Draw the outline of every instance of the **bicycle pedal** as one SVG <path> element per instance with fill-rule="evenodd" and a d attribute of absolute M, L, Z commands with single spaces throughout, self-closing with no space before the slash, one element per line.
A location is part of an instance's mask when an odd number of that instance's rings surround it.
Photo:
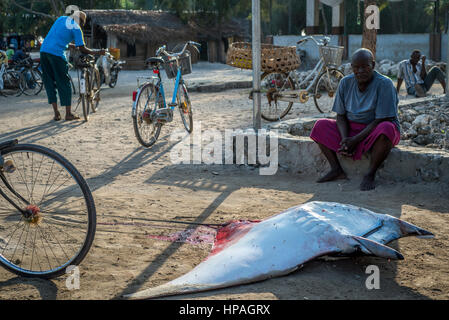
<path fill-rule="evenodd" d="M 6 160 L 8 161 L 4 162 L 3 167 L 1 168 L 3 172 L 9 173 L 13 173 L 16 169 L 16 168 L 12 160 Z"/>
<path fill-rule="evenodd" d="M 169 102 L 168 107 L 173 108 L 177 106 L 177 103 L 170 103 Z"/>

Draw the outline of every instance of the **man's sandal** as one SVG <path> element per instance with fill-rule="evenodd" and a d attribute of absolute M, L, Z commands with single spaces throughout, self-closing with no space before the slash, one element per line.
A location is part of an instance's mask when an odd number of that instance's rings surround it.
<path fill-rule="evenodd" d="M 78 120 L 81 118 L 78 115 L 74 114 L 71 113 L 71 114 L 66 115 L 65 120 L 68 121 L 74 120 Z"/>
<path fill-rule="evenodd" d="M 60 111 L 56 112 L 54 117 L 54 121 L 60 121 L 61 120 L 61 116 L 59 112 Z"/>

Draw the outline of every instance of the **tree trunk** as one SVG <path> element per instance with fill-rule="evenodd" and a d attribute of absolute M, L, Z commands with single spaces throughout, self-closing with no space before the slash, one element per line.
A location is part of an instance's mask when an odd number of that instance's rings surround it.
<path fill-rule="evenodd" d="M 376 55 L 377 35 L 377 30 L 375 29 L 368 29 L 366 24 L 366 20 L 371 14 L 367 13 L 367 7 L 371 5 L 376 5 L 376 0 L 365 0 L 364 3 L 364 10 L 363 31 L 362 44 L 362 48 L 366 48 L 372 51 L 375 59 Z"/>

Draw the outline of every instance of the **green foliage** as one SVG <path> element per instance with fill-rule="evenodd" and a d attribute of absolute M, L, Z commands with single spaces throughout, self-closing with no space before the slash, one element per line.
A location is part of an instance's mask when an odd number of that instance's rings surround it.
<path fill-rule="evenodd" d="M 57 16 L 62 14 L 65 7 L 71 4 L 76 5 L 83 9 L 129 9 L 152 10 L 167 10 L 175 13 L 186 22 L 193 14 L 208 23 L 215 22 L 219 24 L 230 17 L 235 17 L 251 19 L 252 0 L 246 0 L 15 0 L 16 3 L 36 11 Z M 377 0 L 382 14 L 380 15 L 381 27 L 378 33 L 415 33 L 432 32 L 433 26 L 434 2 L 419 0 L 406 0 L 398 2 L 390 2 L 386 0 Z M 305 29 L 306 17 L 306 0 L 260 0 L 262 28 L 264 34 L 299 34 Z M 0 33 L 13 32 L 29 33 L 44 35 L 51 25 L 52 20 L 43 16 L 34 15 L 13 5 L 11 0 L 0 0 Z M 358 0 L 345 0 L 346 6 L 346 32 L 350 34 L 362 34 L 363 8 L 363 3 Z M 449 0 L 440 0 L 439 22 L 442 30 L 446 30 L 449 18 Z M 329 33 L 332 19 L 331 7 L 323 6 L 325 21 L 320 13 L 320 29 L 324 34 L 326 23 Z"/>

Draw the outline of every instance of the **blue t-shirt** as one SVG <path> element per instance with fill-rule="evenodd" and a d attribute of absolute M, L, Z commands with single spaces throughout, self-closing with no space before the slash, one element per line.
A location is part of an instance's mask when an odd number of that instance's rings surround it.
<path fill-rule="evenodd" d="M 374 75 L 372 80 L 364 92 L 360 92 L 354 73 L 343 78 L 340 83 L 337 92 L 333 107 L 333 111 L 340 115 L 346 115 L 347 119 L 357 123 L 368 124 L 377 119 L 390 118 L 394 118 L 393 122 L 400 130 L 400 125 L 398 119 L 398 107 L 399 99 L 395 88 L 391 79 L 374 71 Z"/>
<path fill-rule="evenodd" d="M 51 28 L 44 41 L 41 47 L 40 51 L 61 57 L 66 61 L 66 57 L 63 52 L 68 49 L 68 44 L 73 41 L 75 41 L 75 47 L 84 46 L 84 40 L 82 31 L 79 25 L 70 17 L 62 16 L 57 19 Z"/>

